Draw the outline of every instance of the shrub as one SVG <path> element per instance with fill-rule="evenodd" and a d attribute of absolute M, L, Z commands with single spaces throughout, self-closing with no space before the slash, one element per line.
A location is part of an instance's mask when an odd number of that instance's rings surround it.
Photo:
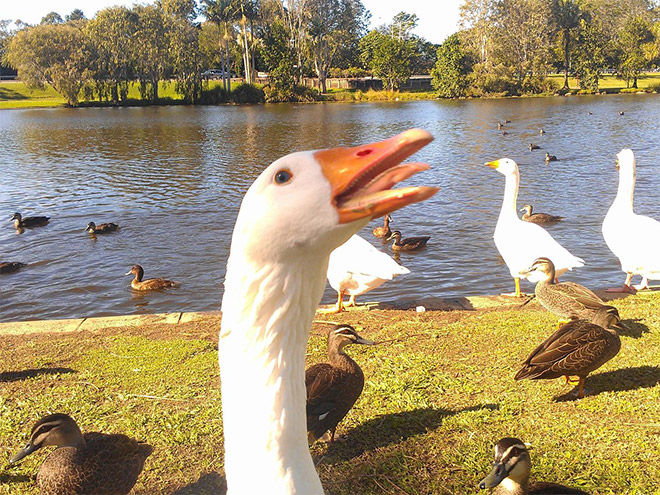
<path fill-rule="evenodd" d="M 231 101 L 238 104 L 263 103 L 265 100 L 264 90 L 260 87 L 252 84 L 240 84 L 233 89 L 230 95 Z"/>
<path fill-rule="evenodd" d="M 203 89 L 201 92 L 199 103 L 203 105 L 215 105 L 229 102 L 228 92 L 221 86 L 219 85 L 213 87 L 209 89 Z"/>
<path fill-rule="evenodd" d="M 322 100 L 322 97 L 316 89 L 309 87 L 295 85 L 291 91 L 287 91 L 272 85 L 268 85 L 263 88 L 265 96 L 265 101 L 270 103 L 285 102 L 310 102 Z"/>

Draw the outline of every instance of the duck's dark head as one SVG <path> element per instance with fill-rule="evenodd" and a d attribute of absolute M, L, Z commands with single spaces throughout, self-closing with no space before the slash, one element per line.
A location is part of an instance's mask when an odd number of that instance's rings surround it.
<path fill-rule="evenodd" d="M 529 446 L 525 444 L 519 439 L 510 437 L 504 437 L 495 445 L 495 457 L 493 467 L 491 471 L 479 484 L 480 489 L 492 488 L 498 485 L 507 478 L 518 484 L 524 484 L 529 477 L 531 469 L 531 461 L 528 450 Z"/>
<path fill-rule="evenodd" d="M 527 269 L 520 273 L 523 275 L 529 275 L 535 272 L 536 277 L 531 277 L 530 280 L 544 280 L 552 282 L 555 277 L 555 267 L 552 261 L 548 258 L 544 257 L 541 257 L 536 259 L 532 265 Z"/>
<path fill-rule="evenodd" d="M 89 222 L 85 230 L 87 232 L 94 233 L 95 228 L 96 230 L 96 226 L 95 222 Z"/>
<path fill-rule="evenodd" d="M 532 210 L 532 206 L 528 204 L 526 204 L 518 211 L 524 211 L 529 215 L 531 215 Z"/>
<path fill-rule="evenodd" d="M 604 328 L 616 330 L 618 332 L 625 330 L 625 326 L 621 323 L 618 311 L 614 306 L 605 305 L 597 310 L 592 318 L 591 322 Z"/>
<path fill-rule="evenodd" d="M 22 215 L 20 214 L 21 213 L 15 212 L 11 218 L 10 222 L 16 220 L 20 222 L 22 219 Z"/>
<path fill-rule="evenodd" d="M 400 231 L 396 230 L 394 231 L 392 231 L 391 235 L 386 239 L 389 240 L 394 239 L 398 242 L 401 239 L 402 235 Z"/>
<path fill-rule="evenodd" d="M 10 459 L 10 463 L 15 463 L 44 446 L 71 447 L 84 447 L 85 443 L 81 432 L 75 421 L 69 415 L 59 413 L 46 416 L 38 421 L 34 426 L 31 433 L 30 438 L 26 446 Z"/>
<path fill-rule="evenodd" d="M 352 344 L 375 345 L 375 341 L 368 340 L 361 337 L 351 325 L 336 325 L 328 332 L 328 347 L 337 347 L 340 351 L 345 345 Z"/>
<path fill-rule="evenodd" d="M 139 281 L 142 279 L 144 272 L 143 268 L 139 265 L 138 266 L 137 264 L 132 267 L 130 271 L 125 274 L 126 275 L 135 275 Z"/>

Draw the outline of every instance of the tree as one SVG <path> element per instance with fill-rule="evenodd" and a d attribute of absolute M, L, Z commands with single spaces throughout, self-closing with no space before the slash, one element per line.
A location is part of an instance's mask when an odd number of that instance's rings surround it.
<path fill-rule="evenodd" d="M 158 85 L 160 80 L 164 78 L 168 65 L 168 51 L 169 45 L 167 37 L 167 15 L 161 8 L 151 5 L 134 5 L 133 10 L 137 15 L 137 26 L 132 41 L 134 68 L 140 84 L 140 90 L 142 98 L 148 98 L 155 102 L 158 98 Z"/>
<path fill-rule="evenodd" d="M 74 9 L 71 13 L 65 16 L 65 20 L 66 22 L 77 21 L 81 20 L 86 19 L 84 14 L 82 10 L 78 9 Z"/>
<path fill-rule="evenodd" d="M 60 24 L 64 22 L 61 16 L 56 12 L 52 11 L 42 18 L 40 24 Z"/>
<path fill-rule="evenodd" d="M 452 98 L 465 96 L 469 87 L 469 75 L 472 71 L 473 62 L 470 56 L 464 49 L 458 34 L 453 34 L 442 43 L 437 51 L 437 61 L 435 66 L 431 71 L 433 87 L 437 90 L 440 96 L 447 98 Z"/>
<path fill-rule="evenodd" d="M 296 81 L 294 64 L 295 56 L 294 51 L 289 42 L 288 30 L 282 21 L 278 19 L 272 22 L 267 26 L 263 40 L 264 42 L 263 57 L 270 73 L 269 78 L 269 84 L 273 89 L 267 93 L 267 99 L 271 101 L 287 101 L 292 97 Z"/>
<path fill-rule="evenodd" d="M 562 41 L 561 45 L 564 57 L 564 78 L 563 89 L 569 90 L 568 78 L 570 65 L 571 43 L 571 35 L 580 25 L 581 11 L 579 6 L 575 0 L 554 0 L 552 8 L 554 18 L 558 31 L 561 35 Z"/>
<path fill-rule="evenodd" d="M 493 30 L 493 24 L 492 19 L 494 15 L 495 5 L 494 0 L 465 0 L 460 7 L 460 25 L 462 29 L 461 36 L 467 49 L 472 51 L 477 55 L 479 64 L 486 64 L 488 57 L 488 46 Z"/>
<path fill-rule="evenodd" d="M 578 30 L 578 36 L 575 43 L 578 48 L 574 56 L 576 72 L 577 72 L 580 88 L 592 91 L 598 91 L 601 71 L 605 64 L 605 56 L 606 44 L 603 26 L 594 19 L 581 18 L 580 21 L 580 27 Z"/>
<path fill-rule="evenodd" d="M 89 69 L 90 55 L 88 39 L 79 25 L 68 24 L 42 24 L 17 32 L 9 44 L 6 58 L 11 65 L 18 70 L 20 77 L 29 88 L 43 88 L 46 83 L 50 84 L 56 91 L 66 98 L 69 105 L 74 106 L 78 104 L 78 97 L 83 86 L 90 76 Z"/>
<path fill-rule="evenodd" d="M 630 87 L 630 82 L 632 79 L 632 87 L 637 88 L 637 79 L 640 72 L 646 67 L 650 60 L 646 57 L 650 46 L 654 40 L 653 34 L 649 20 L 645 17 L 641 16 L 632 16 L 629 17 L 620 34 L 619 44 L 622 52 L 619 69 L 620 73 L 626 81 L 627 87 Z"/>
<path fill-rule="evenodd" d="M 190 22 L 194 21 L 197 15 L 197 4 L 196 0 L 158 0 L 155 4 L 167 14 L 187 20 Z"/>
<path fill-rule="evenodd" d="M 185 103 L 194 103 L 198 101 L 201 91 L 201 57 L 199 47 L 199 29 L 191 24 L 187 19 L 177 16 L 168 16 L 167 21 L 167 35 L 169 60 L 176 79 L 176 91 L 183 95 Z"/>
<path fill-rule="evenodd" d="M 411 62 L 414 52 L 414 44 L 408 40 L 400 39 L 396 36 L 385 34 L 378 30 L 373 30 L 360 41 L 361 57 L 363 63 L 373 71 L 374 76 L 382 79 L 384 86 L 391 90 L 399 88 L 411 75 Z"/>
<path fill-rule="evenodd" d="M 221 67 L 223 71 L 223 87 L 229 93 L 231 89 L 230 43 L 234 38 L 232 23 L 235 17 L 236 13 L 234 6 L 231 0 L 202 0 L 202 13 L 208 20 L 217 24 L 222 34 L 222 40 L 224 47 L 220 46 L 221 58 Z"/>

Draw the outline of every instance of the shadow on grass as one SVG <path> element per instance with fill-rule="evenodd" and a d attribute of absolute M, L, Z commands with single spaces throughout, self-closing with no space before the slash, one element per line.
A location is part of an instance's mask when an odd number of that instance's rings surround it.
<path fill-rule="evenodd" d="M 0 475 L 0 483 L 4 484 L 17 483 L 24 483 L 32 481 L 33 477 L 29 475 L 14 475 L 6 473 Z"/>
<path fill-rule="evenodd" d="M 225 495 L 227 488 L 225 476 L 214 472 L 202 474 L 198 481 L 180 488 L 173 493 L 173 495 Z"/>
<path fill-rule="evenodd" d="M 624 368 L 597 374 L 588 377 L 585 383 L 585 390 L 589 391 L 588 396 L 594 396 L 604 392 L 615 392 L 635 390 L 643 388 L 652 388 L 660 383 L 660 367 L 656 366 L 639 366 L 641 367 Z M 578 399 L 572 391 L 555 398 L 554 401 L 559 402 L 569 401 Z"/>
<path fill-rule="evenodd" d="M 48 374 L 64 374 L 73 373 L 76 371 L 70 368 L 39 368 L 37 369 L 30 369 L 18 371 L 9 371 L 0 373 L 0 382 L 10 382 L 22 380 Z"/>
<path fill-rule="evenodd" d="M 14 90 L 5 88 L 0 88 L 0 99 L 5 100 L 23 100 L 28 99 L 26 96 Z"/>
<path fill-rule="evenodd" d="M 348 460 L 358 456 L 369 450 L 373 450 L 393 444 L 401 443 L 409 438 L 424 434 L 440 426 L 445 418 L 464 412 L 486 409 L 493 411 L 499 407 L 495 404 L 486 404 L 462 409 L 455 411 L 440 409 L 426 408 L 383 415 L 361 424 L 348 432 L 346 440 L 329 446 L 328 450 L 324 456 L 331 462 Z"/>
<path fill-rule="evenodd" d="M 625 336 L 637 339 L 642 337 L 644 333 L 649 333 L 650 331 L 647 325 L 640 323 L 643 320 L 639 319 L 628 319 L 626 320 L 621 320 L 621 324 L 623 325 L 624 329 L 618 332 L 620 336 Z"/>

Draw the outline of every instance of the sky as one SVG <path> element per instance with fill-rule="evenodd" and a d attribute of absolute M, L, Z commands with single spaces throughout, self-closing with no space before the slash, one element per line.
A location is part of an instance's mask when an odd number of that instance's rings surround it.
<path fill-rule="evenodd" d="M 394 15 L 403 10 L 408 13 L 417 15 L 420 21 L 414 33 L 433 43 L 441 43 L 448 36 L 457 30 L 461 0 L 409 0 L 402 2 L 395 0 L 362 0 L 363 4 L 372 14 L 371 27 L 376 27 L 390 22 Z M 92 18 L 98 10 L 114 5 L 123 5 L 130 6 L 135 3 L 153 3 L 153 1 L 115 0 L 0 0 L 0 19 L 20 20 L 30 24 L 36 24 L 40 22 L 41 18 L 51 11 L 55 11 L 63 17 L 76 8 L 80 8 L 88 18 Z"/>

